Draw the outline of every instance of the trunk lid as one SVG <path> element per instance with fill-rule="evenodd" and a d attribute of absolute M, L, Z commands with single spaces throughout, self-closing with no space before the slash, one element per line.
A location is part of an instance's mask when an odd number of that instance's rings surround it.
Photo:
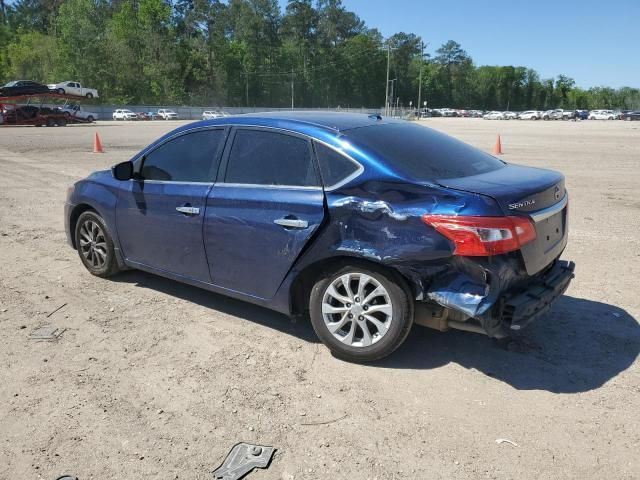
<path fill-rule="evenodd" d="M 459 178 L 437 180 L 437 183 L 447 188 L 488 196 L 492 198 L 498 203 L 505 215 L 528 215 L 533 221 L 536 228 L 536 240 L 525 245 L 521 250 L 526 270 L 529 275 L 534 275 L 547 266 L 561 254 L 567 244 L 567 200 L 563 175 L 555 171 L 515 165 L 506 165 L 505 167 L 487 173 Z"/>

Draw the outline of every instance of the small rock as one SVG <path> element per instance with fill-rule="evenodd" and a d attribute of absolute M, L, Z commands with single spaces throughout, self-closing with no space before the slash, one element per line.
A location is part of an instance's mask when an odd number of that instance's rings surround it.
<path fill-rule="evenodd" d="M 7 308 L 3 308 L 2 311 L 2 312 L 6 312 L 9 310 Z"/>
<path fill-rule="evenodd" d="M 109 310 L 110 312 L 114 312 L 115 311 L 114 307 L 111 307 Z"/>
<path fill-rule="evenodd" d="M 161 414 L 165 412 L 161 409 L 158 409 L 157 412 L 157 414 Z"/>
<path fill-rule="evenodd" d="M 22 329 L 26 329 L 27 328 L 26 325 L 22 325 L 18 328 Z"/>
<path fill-rule="evenodd" d="M 248 428 L 249 431 L 254 431 L 254 427 L 251 426 L 249 427 Z"/>
<path fill-rule="evenodd" d="M 306 412 L 300 412 L 300 416 L 304 417 L 305 415 L 306 417 Z"/>

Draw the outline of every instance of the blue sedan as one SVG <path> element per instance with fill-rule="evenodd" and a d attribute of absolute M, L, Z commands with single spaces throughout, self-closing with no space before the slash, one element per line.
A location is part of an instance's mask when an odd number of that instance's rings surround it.
<path fill-rule="evenodd" d="M 413 123 L 370 115 L 289 112 L 246 115 L 198 122 L 178 128 L 110 170 L 93 173 L 70 188 L 64 213 L 68 240 L 90 273 L 105 278 L 126 269 L 139 269 L 277 310 L 293 317 L 309 318 L 317 335 L 336 356 L 351 361 L 372 361 L 386 356 L 402 345 L 414 322 L 443 331 L 454 327 L 502 339 L 544 313 L 565 290 L 573 277 L 574 264 L 559 259 L 567 243 L 567 195 L 562 174 L 548 170 L 512 165 L 438 132 Z"/>

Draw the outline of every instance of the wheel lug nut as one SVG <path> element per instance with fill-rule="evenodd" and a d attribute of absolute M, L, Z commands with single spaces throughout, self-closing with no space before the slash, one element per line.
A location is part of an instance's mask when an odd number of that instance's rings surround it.
<path fill-rule="evenodd" d="M 356 297 L 355 300 L 356 303 L 359 303 L 360 302 L 360 298 L 358 297 Z"/>
<path fill-rule="evenodd" d="M 363 306 L 363 310 L 367 311 L 368 310 L 368 306 Z"/>
<path fill-rule="evenodd" d="M 363 316 L 359 316 L 358 318 L 360 321 L 364 320 L 364 317 Z"/>
<path fill-rule="evenodd" d="M 346 303 L 346 307 L 349 308 L 351 307 L 351 303 Z"/>
<path fill-rule="evenodd" d="M 348 316 L 348 318 L 352 319 L 353 318 L 353 314 L 349 313 Z"/>

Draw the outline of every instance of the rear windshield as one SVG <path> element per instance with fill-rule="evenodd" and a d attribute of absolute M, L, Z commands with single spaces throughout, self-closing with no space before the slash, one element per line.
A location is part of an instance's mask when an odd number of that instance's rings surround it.
<path fill-rule="evenodd" d="M 345 132 L 345 136 L 355 144 L 377 155 L 380 160 L 419 181 L 427 181 L 450 178 L 457 178 L 486 173 L 503 167 L 504 163 L 494 157 L 460 141 L 431 129 L 409 122 L 405 123 L 384 124 L 352 129 Z"/>

